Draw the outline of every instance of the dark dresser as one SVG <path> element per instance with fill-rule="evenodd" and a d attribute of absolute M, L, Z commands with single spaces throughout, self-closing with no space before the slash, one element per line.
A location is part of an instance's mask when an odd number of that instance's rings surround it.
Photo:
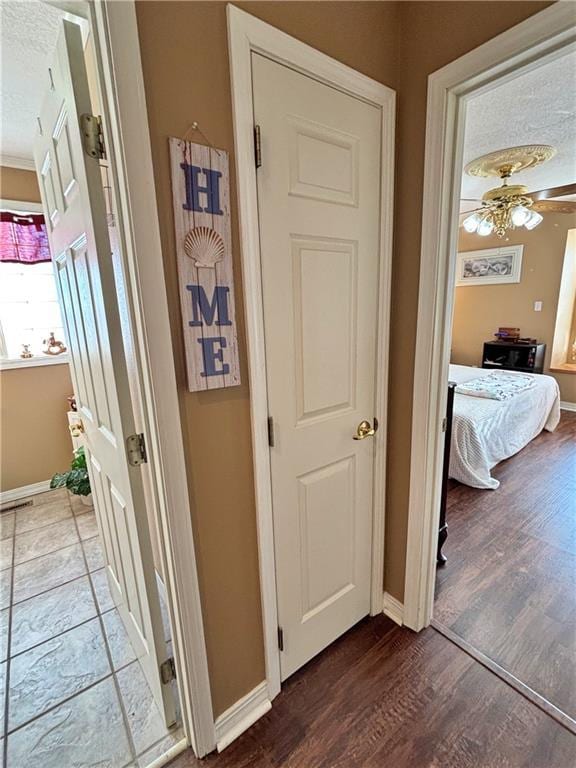
<path fill-rule="evenodd" d="M 529 373 L 540 374 L 543 372 L 546 343 L 530 343 L 499 341 L 488 341 L 483 344 L 482 369 L 493 369 L 510 370 Z"/>

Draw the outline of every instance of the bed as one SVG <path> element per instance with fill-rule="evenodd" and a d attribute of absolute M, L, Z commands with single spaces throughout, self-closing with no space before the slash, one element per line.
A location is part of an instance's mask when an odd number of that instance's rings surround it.
<path fill-rule="evenodd" d="M 543 430 L 554 431 L 560 419 L 560 395 L 557 381 L 549 376 L 537 374 L 515 374 L 511 371 L 505 371 L 510 375 L 529 377 L 535 381 L 531 386 L 507 400 L 497 400 L 461 394 L 455 390 L 450 453 L 449 476 L 469 486 L 484 489 L 497 489 L 500 482 L 491 476 L 491 469 L 501 461 L 517 453 Z M 492 374 L 492 370 L 450 364 L 449 380 L 459 385 Z"/>

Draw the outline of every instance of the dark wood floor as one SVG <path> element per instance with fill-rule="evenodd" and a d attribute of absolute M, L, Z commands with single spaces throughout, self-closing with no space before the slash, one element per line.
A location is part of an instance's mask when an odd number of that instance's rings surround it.
<path fill-rule="evenodd" d="M 435 618 L 576 720 L 576 413 L 562 412 L 561 423 L 554 433 L 544 432 L 516 456 L 498 466 L 492 473 L 502 482 L 496 491 L 476 490 L 452 481 L 448 497 L 447 516 L 449 535 L 444 550 L 449 562 L 438 570 Z"/>
<path fill-rule="evenodd" d="M 225 751 L 199 762 L 188 752 L 171 763 L 172 768 L 381 768 L 568 768 L 576 764 L 576 737 L 432 628 L 417 635 L 395 625 L 384 616 L 364 621 L 288 680 L 270 712 Z"/>
<path fill-rule="evenodd" d="M 212 755 L 200 762 L 188 751 L 171 763 L 172 768 L 441 768 L 573 768 L 576 764 L 576 736 L 431 627 L 417 635 L 382 617 L 366 619 L 286 682 L 271 711 L 220 755 Z M 502 464 L 495 472 L 503 483 L 497 492 L 455 488 L 450 493 L 448 564 L 439 576 L 437 617 L 486 649 L 494 645 L 500 663 L 506 662 L 568 709 L 573 706 L 574 688 L 573 624 L 576 611 L 570 585 L 574 585 L 576 460 L 575 455 L 576 415 L 563 415 L 561 428 L 553 435 L 543 434 L 518 457 Z"/>

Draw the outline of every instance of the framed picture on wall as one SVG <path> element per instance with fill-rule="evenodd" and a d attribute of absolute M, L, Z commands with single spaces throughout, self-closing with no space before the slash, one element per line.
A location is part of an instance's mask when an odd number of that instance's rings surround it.
<path fill-rule="evenodd" d="M 461 252 L 457 256 L 456 286 L 481 285 L 519 283 L 521 279 L 521 272 L 523 245 L 513 245 L 489 249 Z"/>

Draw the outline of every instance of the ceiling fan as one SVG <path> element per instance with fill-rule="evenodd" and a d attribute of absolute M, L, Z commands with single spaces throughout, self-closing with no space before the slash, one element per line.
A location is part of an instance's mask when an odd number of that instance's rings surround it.
<path fill-rule="evenodd" d="M 545 162 L 556 154 L 555 148 L 547 145 L 529 145 L 499 150 L 480 157 L 467 164 L 464 170 L 468 175 L 480 177 L 498 176 L 501 180 L 502 184 L 485 192 L 481 200 L 462 199 L 466 202 L 479 202 L 480 206 L 467 214 L 462 223 L 463 228 L 468 232 L 486 236 L 494 233 L 499 237 L 504 237 L 507 230 L 523 226 L 530 230 L 541 224 L 544 212 L 569 213 L 576 212 L 576 201 L 552 199 L 576 194 L 576 183 L 530 192 L 526 186 L 518 184 L 512 185 L 508 183 L 514 173 L 532 168 Z"/>

